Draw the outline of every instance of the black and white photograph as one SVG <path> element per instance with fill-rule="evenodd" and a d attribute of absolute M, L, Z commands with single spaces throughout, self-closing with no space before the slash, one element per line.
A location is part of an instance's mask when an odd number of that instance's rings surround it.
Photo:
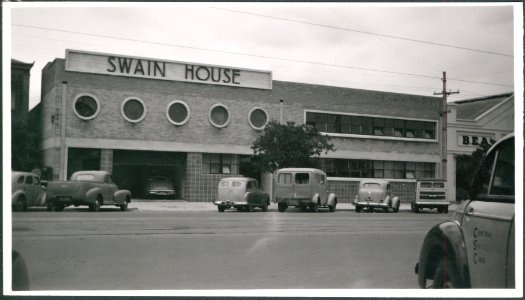
<path fill-rule="evenodd" d="M 2 2 L 2 16 L 3 286 L 4 296 L 110 296 L 355 297 L 523 297 L 523 201 L 515 202 L 515 195 L 523 195 L 523 4 L 518 2 L 393 3 L 311 2 Z"/>

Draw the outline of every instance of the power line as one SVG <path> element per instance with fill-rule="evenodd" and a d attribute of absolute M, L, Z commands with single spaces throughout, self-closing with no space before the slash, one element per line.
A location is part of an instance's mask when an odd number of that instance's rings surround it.
<path fill-rule="evenodd" d="M 14 26 L 30 28 L 53 31 L 75 34 L 97 37 L 115 39 L 134 42 L 146 43 L 165 46 L 176 47 L 205 51 L 215 52 L 238 55 L 269 59 L 284 61 L 296 62 L 326 66 L 343 68 L 377 72 L 399 75 L 438 79 L 441 77 L 420 74 L 408 73 L 375 69 L 365 68 L 343 65 L 325 63 L 302 60 L 283 58 L 261 55 L 252 54 L 221 50 L 217 50 L 205 48 L 181 45 L 169 43 L 149 41 L 129 38 L 125 38 L 101 34 L 97 34 L 73 31 L 39 26 L 35 26 L 19 24 L 11 24 Z"/>
<path fill-rule="evenodd" d="M 471 51 L 483 53 L 503 56 L 508 57 L 514 57 L 513 55 L 502 53 L 471 48 L 452 45 L 427 41 L 384 34 L 375 33 L 366 31 L 357 30 L 328 25 L 319 24 L 315 23 L 272 16 L 235 10 L 215 7 L 211 8 L 242 14 L 250 15 L 267 18 L 284 21 L 297 23 L 314 26 L 333 29 L 346 31 L 359 33 L 364 34 L 379 36 L 396 39 L 439 46 Z"/>
<path fill-rule="evenodd" d="M 409 76 L 435 79 L 439 79 L 442 77 L 420 74 L 408 73 L 402 72 L 383 70 L 358 67 L 344 65 L 316 62 L 304 60 L 291 59 L 260 55 L 245 53 L 221 50 L 217 50 L 205 48 L 181 45 L 169 43 L 158 42 L 127 38 L 118 37 L 109 35 L 89 33 L 67 30 L 45 27 L 20 24 L 11 24 L 14 26 L 30 28 L 75 34 L 97 37 L 107 38 L 127 41 L 153 44 L 158 45 L 191 49 L 203 51 L 216 52 L 237 55 L 284 61 L 296 62 L 310 64 L 341 68 L 352 69 L 398 75 Z M 472 81 L 458 79 L 452 78 L 448 78 L 451 80 L 473 83 L 507 87 L 513 87 L 513 85 L 508 85 L 484 82 Z"/>

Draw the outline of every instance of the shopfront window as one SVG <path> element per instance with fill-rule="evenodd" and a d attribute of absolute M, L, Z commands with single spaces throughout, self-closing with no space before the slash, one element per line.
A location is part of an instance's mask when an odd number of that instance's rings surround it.
<path fill-rule="evenodd" d="M 328 176 L 333 177 L 362 178 L 378 178 L 401 179 L 431 178 L 435 178 L 435 163 L 421 162 L 388 161 L 376 160 L 333 159 L 321 159 L 321 168 Z"/>
<path fill-rule="evenodd" d="M 208 174 L 239 174 L 239 170 L 238 159 L 236 155 L 230 154 L 224 154 L 204 153 L 202 157 L 203 173 Z"/>

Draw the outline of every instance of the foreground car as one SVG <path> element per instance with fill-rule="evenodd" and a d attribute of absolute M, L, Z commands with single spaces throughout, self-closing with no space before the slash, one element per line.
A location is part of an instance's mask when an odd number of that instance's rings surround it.
<path fill-rule="evenodd" d="M 336 211 L 337 199 L 336 194 L 328 192 L 328 187 L 326 175 L 322 170 L 311 168 L 284 168 L 277 171 L 277 180 L 274 186 L 275 202 L 277 202 L 279 212 L 284 212 L 289 206 L 293 206 L 299 208 L 303 211 L 309 210 L 317 212 L 322 207 L 327 207 L 332 212 Z"/>
<path fill-rule="evenodd" d="M 436 208 L 439 213 L 448 213 L 448 208 L 450 204 L 446 196 L 446 181 L 439 179 L 421 179 L 416 182 L 416 198 L 411 203 L 411 207 L 412 211 L 417 213 L 420 209 L 425 208 L 431 209 Z"/>
<path fill-rule="evenodd" d="M 75 205 L 73 206 L 87 205 L 91 211 L 98 211 L 102 205 L 111 205 L 118 206 L 123 211 L 127 210 L 128 205 L 131 200 L 131 195 L 129 190 L 119 190 L 117 186 L 113 181 L 111 174 L 104 171 L 79 171 L 72 174 L 69 181 L 48 181 L 48 199 L 52 204 L 55 211 L 62 211 L 66 206 Z"/>
<path fill-rule="evenodd" d="M 39 176 L 32 173 L 24 172 L 12 172 L 12 197 L 11 202 L 13 211 L 24 211 L 31 206 L 46 206 L 46 187 L 42 186 Z M 52 208 L 48 205 L 48 209 Z"/>
<path fill-rule="evenodd" d="M 360 181 L 358 193 L 353 203 L 356 213 L 358 213 L 365 208 L 372 212 L 377 208 L 381 209 L 387 212 L 391 209 L 395 213 L 399 212 L 400 202 L 399 198 L 392 195 L 391 192 L 391 185 L 389 181 L 382 180 L 367 179 Z"/>
<path fill-rule="evenodd" d="M 514 178 L 514 136 L 510 135 L 497 142 L 488 152 L 483 162 L 474 177 L 470 199 L 462 202 L 458 207 L 452 220 L 441 223 L 432 228 L 425 238 L 415 270 L 420 287 L 447 288 L 515 288 L 515 212 L 514 203 L 515 199 Z M 431 280 L 431 284 L 427 284 L 427 280 Z"/>
<path fill-rule="evenodd" d="M 270 203 L 269 195 L 258 188 L 257 180 L 252 178 L 238 177 L 230 177 L 221 179 L 218 185 L 217 198 L 213 203 L 218 206 L 218 212 L 224 212 L 225 209 L 234 208 L 240 211 L 251 211 L 255 208 L 261 208 L 263 212 L 266 212 Z"/>

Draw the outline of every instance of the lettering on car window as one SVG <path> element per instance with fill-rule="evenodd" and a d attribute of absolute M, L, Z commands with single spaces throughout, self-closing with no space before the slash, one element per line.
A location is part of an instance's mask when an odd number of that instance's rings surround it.
<path fill-rule="evenodd" d="M 509 144 L 503 148 L 497 153 L 496 164 L 494 171 L 494 174 L 490 190 L 490 194 L 497 195 L 514 195 L 514 148 L 509 146 Z"/>
<path fill-rule="evenodd" d="M 280 173 L 278 176 L 278 183 L 281 184 L 285 184 L 287 185 L 292 184 L 292 174 L 290 173 Z"/>
<path fill-rule="evenodd" d="M 229 186 L 229 182 L 227 181 L 221 181 L 219 185 L 219 186 L 225 188 L 223 187 L 227 187 Z"/>

